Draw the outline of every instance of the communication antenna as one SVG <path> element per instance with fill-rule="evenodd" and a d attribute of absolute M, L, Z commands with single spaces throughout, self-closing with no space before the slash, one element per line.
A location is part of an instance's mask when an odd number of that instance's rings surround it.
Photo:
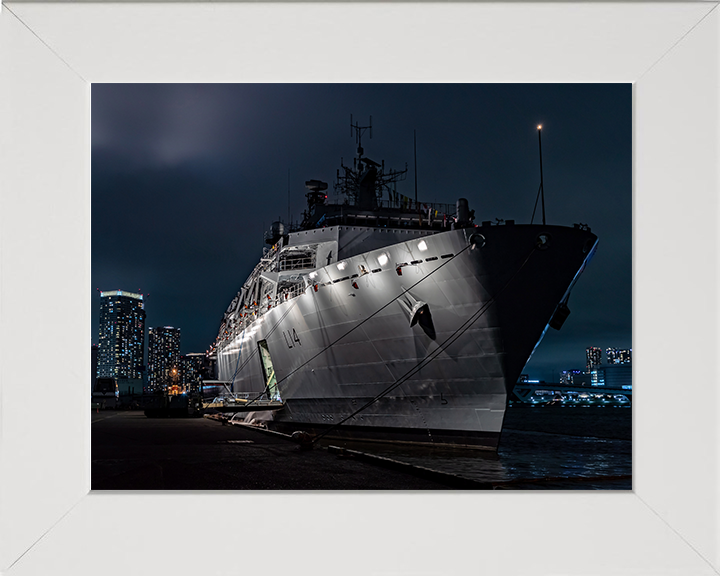
<path fill-rule="evenodd" d="M 376 162 L 369 158 L 363 156 L 362 139 L 365 132 L 369 131 L 370 138 L 372 138 L 372 116 L 369 117 L 369 125 L 363 126 L 355 121 L 351 113 L 350 118 L 351 137 L 355 137 L 358 146 L 357 154 L 353 160 L 353 167 L 345 166 L 341 159 L 341 168 L 337 170 L 334 186 L 335 194 L 344 194 L 354 204 L 367 201 L 374 209 L 376 205 L 369 195 L 373 187 L 377 200 L 381 199 L 385 190 L 391 195 L 397 181 L 404 180 L 408 169 L 407 162 L 404 170 L 400 171 L 391 169 L 386 171 L 384 159 L 381 163 Z M 362 177 L 372 174 L 374 182 L 362 182 Z M 361 183 L 364 191 L 363 200 L 360 200 Z"/>
<path fill-rule="evenodd" d="M 369 136 L 372 140 L 372 117 L 370 114 L 369 121 L 369 126 L 359 126 L 357 123 L 353 124 L 353 117 L 351 113 L 350 123 L 351 129 L 351 138 L 354 134 L 358 148 L 358 154 L 362 155 L 363 151 L 361 143 L 362 136 L 365 131 L 369 130 Z"/>
<path fill-rule="evenodd" d="M 417 160 L 416 137 L 416 132 L 414 129 L 414 175 L 415 197 L 415 201 L 416 207 L 418 202 L 417 185 Z"/>

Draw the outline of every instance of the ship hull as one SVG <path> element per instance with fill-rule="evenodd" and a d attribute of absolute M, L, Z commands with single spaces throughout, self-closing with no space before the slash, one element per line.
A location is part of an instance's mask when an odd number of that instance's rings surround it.
<path fill-rule="evenodd" d="M 304 292 L 290 300 L 268 305 L 259 318 L 236 333 L 227 335 L 217 348 L 219 378 L 231 383 L 234 391 L 260 394 L 268 390 L 268 361 L 278 387 L 269 389 L 283 400 L 285 407 L 274 412 L 268 426 L 286 432 L 301 430 L 355 439 L 496 448 L 499 441 L 508 395 L 548 324 L 594 250 L 597 237 L 583 229 L 548 226 L 505 225 L 476 227 L 419 236 L 408 230 L 408 240 L 345 258 L 315 270 Z"/>

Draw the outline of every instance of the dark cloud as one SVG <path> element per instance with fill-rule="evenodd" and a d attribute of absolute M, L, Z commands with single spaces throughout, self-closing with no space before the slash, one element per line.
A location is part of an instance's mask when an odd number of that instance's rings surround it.
<path fill-rule="evenodd" d="M 263 226 L 291 212 L 296 220 L 304 207 L 304 181 L 315 177 L 332 183 L 341 157 L 351 160 L 355 146 L 348 127 L 351 112 L 361 124 L 373 116 L 373 139 L 362 140 L 368 156 L 399 169 L 411 167 L 401 192 L 412 197 L 413 130 L 417 131 L 418 185 L 420 199 L 452 203 L 459 197 L 467 197 L 479 220 L 501 218 L 529 222 L 539 183 L 537 124 L 543 123 L 543 162 L 548 223 L 588 223 L 600 239 L 599 251 L 574 290 L 570 303 L 572 313 L 561 332 L 550 331 L 527 369 L 545 371 L 583 365 L 585 346 L 631 346 L 631 86 L 623 85 L 92 85 L 92 277 L 95 288 L 141 290 L 147 294 L 148 326 L 171 325 L 182 328 L 182 352 L 203 351 L 214 339 L 223 311 L 261 254 Z M 97 295 L 93 307 L 93 339 L 97 337 Z"/>

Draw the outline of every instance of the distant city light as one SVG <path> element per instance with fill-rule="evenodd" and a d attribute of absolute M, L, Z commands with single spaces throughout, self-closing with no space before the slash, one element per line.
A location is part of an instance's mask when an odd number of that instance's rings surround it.
<path fill-rule="evenodd" d="M 632 349 L 607 348 L 606 352 L 608 364 L 630 364 L 632 360 Z"/>
<path fill-rule="evenodd" d="M 602 364 L 602 350 L 597 347 L 587 347 L 586 350 L 586 373 L 590 373 L 594 367 L 598 366 Z"/>
<path fill-rule="evenodd" d="M 143 298 L 142 294 L 138 294 L 124 291 L 120 290 L 114 290 L 110 291 L 101 291 L 101 297 L 122 296 L 142 300 Z"/>

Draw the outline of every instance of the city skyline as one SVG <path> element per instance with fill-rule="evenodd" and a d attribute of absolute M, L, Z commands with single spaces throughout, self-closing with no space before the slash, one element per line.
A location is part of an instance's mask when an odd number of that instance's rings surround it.
<path fill-rule="evenodd" d="M 414 198 L 413 131 L 417 133 L 418 199 L 453 204 L 458 197 L 467 197 L 478 222 L 498 218 L 529 222 L 539 182 L 537 124 L 543 123 L 543 156 L 548 223 L 587 223 L 600 239 L 598 251 L 569 298 L 570 316 L 560 333 L 550 329 L 524 372 L 558 371 L 578 364 L 589 341 L 600 347 L 631 348 L 631 93 L 629 85 L 141 85 L 93 85 L 93 285 L 103 289 L 111 284 L 145 294 L 149 324 L 183 327 L 183 353 L 205 351 L 214 342 L 224 310 L 261 256 L 262 234 L 274 219 L 300 219 L 305 194 L 304 181 L 315 178 L 333 183 L 341 158 L 351 158 L 355 145 L 349 134 L 350 114 L 362 123 L 372 114 L 374 138 L 362 140 L 368 155 L 402 171 L 408 165 L 408 178 L 398 186 L 398 193 Z"/>
<path fill-rule="evenodd" d="M 173 367 L 177 368 L 179 379 L 183 386 L 187 385 L 201 373 L 207 361 L 200 359 L 210 356 L 205 352 L 188 352 L 180 355 L 181 327 L 164 326 L 160 327 L 148 327 L 148 348 L 147 364 L 144 363 L 144 347 L 134 369 L 132 375 L 120 374 L 117 367 L 126 365 L 121 361 L 105 361 L 106 366 L 102 369 L 99 362 L 95 362 L 93 373 L 100 377 L 143 378 L 150 391 L 163 387 L 163 383 L 169 382 L 168 370 Z M 584 371 L 574 366 L 541 370 L 545 374 L 551 374 L 547 382 L 563 383 L 569 373 L 588 374 L 595 368 L 603 366 L 603 351 L 600 347 L 589 346 L 585 349 L 586 365 Z M 101 310 L 100 332 L 101 336 L 110 329 L 102 323 L 108 315 L 108 304 L 114 296 L 116 302 L 139 300 L 144 320 L 145 312 L 141 294 L 135 294 L 120 290 L 102 291 Z M 616 347 L 610 347 L 605 350 L 607 365 L 631 364 L 632 349 L 623 349 Z M 126 310 L 125 314 L 130 318 L 127 327 L 122 327 L 124 332 L 136 332 L 133 328 L 134 319 Z M 177 358 L 174 362 L 169 359 L 168 351 Z M 167 345 L 167 341 L 172 340 L 172 351 Z M 145 343 L 143 323 L 143 334 L 140 342 Z M 120 315 L 116 314 L 112 318 L 117 320 Z M 136 349 L 133 356 L 137 357 Z"/>

